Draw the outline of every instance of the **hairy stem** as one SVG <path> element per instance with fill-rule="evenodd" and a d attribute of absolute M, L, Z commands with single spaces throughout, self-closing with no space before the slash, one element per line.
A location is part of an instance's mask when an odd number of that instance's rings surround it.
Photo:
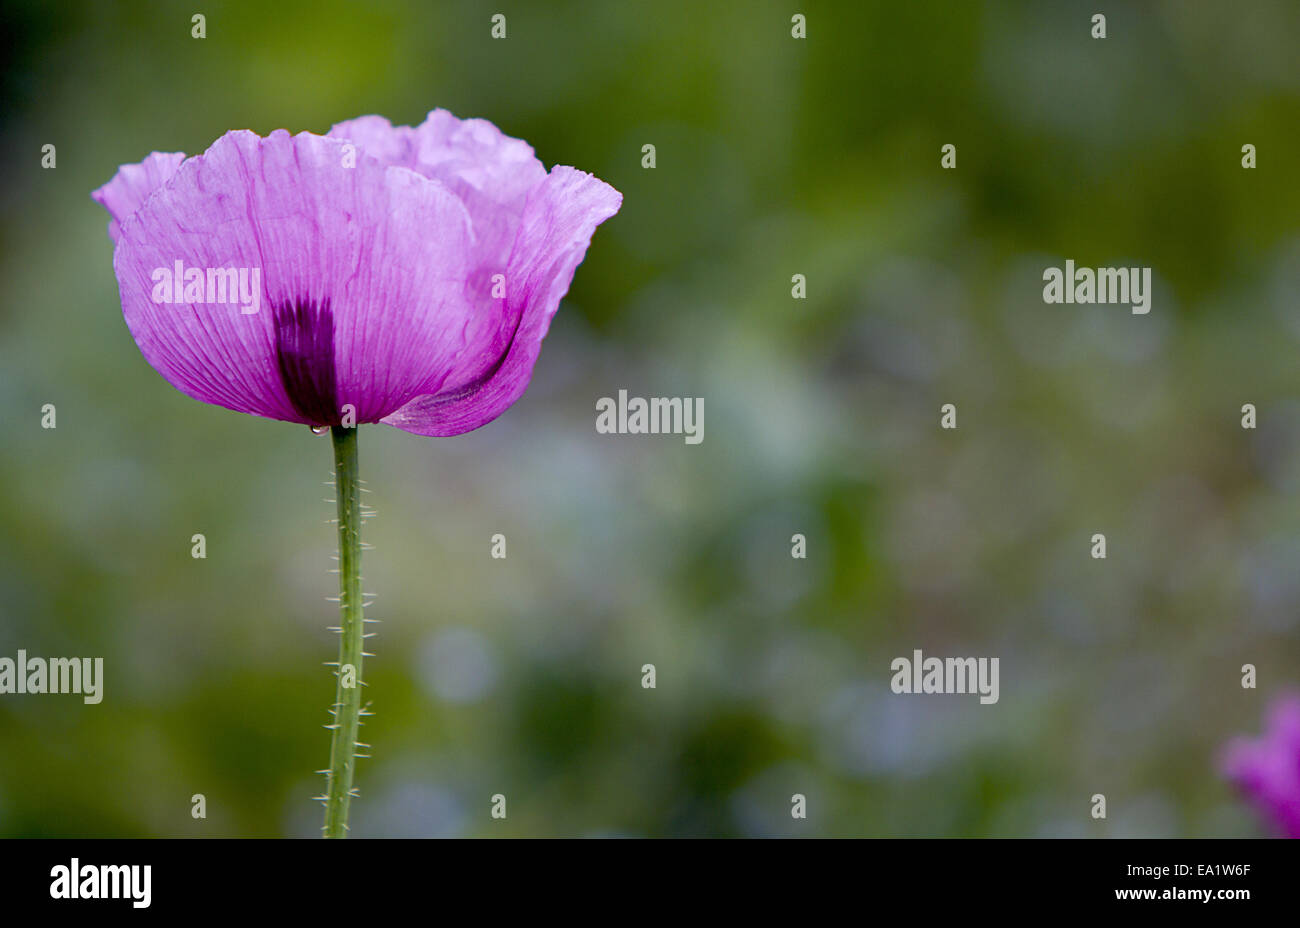
<path fill-rule="evenodd" d="M 341 838 L 346 837 L 360 722 L 363 649 L 363 612 L 360 570 L 361 543 L 360 538 L 361 509 L 358 470 L 357 429 L 336 426 L 331 429 L 334 454 L 339 556 L 341 630 L 337 689 L 333 710 L 334 718 L 325 805 L 324 837 Z"/>

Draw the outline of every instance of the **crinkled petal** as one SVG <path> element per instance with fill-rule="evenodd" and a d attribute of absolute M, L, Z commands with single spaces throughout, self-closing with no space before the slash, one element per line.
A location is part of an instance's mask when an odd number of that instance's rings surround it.
<path fill-rule="evenodd" d="M 410 168 L 444 184 L 462 199 L 474 220 L 477 263 L 489 272 L 504 272 L 529 193 L 547 178 L 546 170 L 525 141 L 507 136 L 486 119 L 459 119 L 446 110 L 435 109 L 419 127 L 393 126 L 383 117 L 366 116 L 335 125 L 328 135 L 352 141 L 362 151 L 388 163 Z"/>
<path fill-rule="evenodd" d="M 163 185 L 174 174 L 186 157 L 183 153 L 163 153 L 155 152 L 138 164 L 123 165 L 109 182 L 91 194 L 111 215 L 108 230 L 111 239 L 116 243 L 119 237 L 120 225 L 135 214 L 152 193 Z"/>
<path fill-rule="evenodd" d="M 327 136 L 346 140 L 353 143 L 356 149 L 386 164 L 416 169 L 416 152 L 418 147 L 415 138 L 415 130 L 407 126 L 394 127 L 387 119 L 376 115 L 367 115 L 336 124 L 328 131 Z"/>
<path fill-rule="evenodd" d="M 146 358 L 174 386 L 196 399 L 244 412 L 315 425 L 339 422 L 345 403 L 355 406 L 357 422 L 377 421 L 419 395 L 458 387 L 478 370 L 480 358 L 497 340 L 498 320 L 480 319 L 466 290 L 472 263 L 472 223 L 461 201 L 444 186 L 421 175 L 361 154 L 349 160 L 342 140 L 303 133 L 292 137 L 281 129 L 264 140 L 247 131 L 228 132 L 202 156 L 191 159 L 121 227 L 114 263 L 127 324 Z M 260 272 L 259 309 L 248 315 L 230 302 L 155 303 L 155 269 L 173 267 L 178 260 L 188 269 L 248 268 Z"/>
<path fill-rule="evenodd" d="M 519 320 L 511 331 L 502 336 L 500 362 L 487 371 L 478 382 L 462 388 L 421 397 L 386 418 L 383 422 L 425 436 L 450 436 L 479 428 L 499 415 L 522 395 L 528 384 L 547 329 L 586 252 L 596 227 L 619 210 L 622 198 L 615 189 L 591 175 L 568 167 L 556 167 L 528 198 L 506 272 L 505 295 L 507 317 Z"/>
<path fill-rule="evenodd" d="M 395 126 L 380 116 L 365 116 L 332 126 L 329 136 L 346 139 L 357 149 L 388 164 L 407 167 L 443 184 L 460 198 L 472 219 L 474 234 L 471 269 L 466 280 L 466 295 L 479 307 L 476 318 L 490 331 L 490 342 L 500 353 L 508 345 L 519 317 L 505 312 L 497 284 L 505 278 L 512 249 L 520 228 L 529 194 L 547 180 L 547 172 L 527 142 L 506 135 L 490 122 L 482 119 L 459 119 L 447 111 L 436 108 L 419 127 Z M 489 373 L 502 359 L 489 351 L 465 358 L 469 381 Z"/>

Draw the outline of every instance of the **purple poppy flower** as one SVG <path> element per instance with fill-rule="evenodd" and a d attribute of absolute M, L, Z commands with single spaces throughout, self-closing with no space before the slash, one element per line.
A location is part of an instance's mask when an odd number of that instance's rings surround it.
<path fill-rule="evenodd" d="M 249 131 L 229 131 L 198 157 L 155 152 L 138 165 L 126 165 L 93 196 L 112 216 L 109 228 L 125 321 L 146 359 L 169 383 L 193 398 L 239 411 L 312 426 L 382 422 L 426 436 L 449 436 L 476 429 L 503 413 L 527 388 L 542 340 L 598 225 L 619 210 L 621 194 L 592 175 L 558 165 L 548 173 L 525 142 L 505 136 L 492 123 L 435 110 L 419 127 L 396 127 L 371 115 L 337 125 L 325 136 L 279 130 L 264 139 Z"/>
<path fill-rule="evenodd" d="M 591 175 L 563 166 L 546 171 L 529 146 L 482 120 L 461 120 L 437 109 L 418 128 L 396 127 L 373 115 L 337 125 L 326 135 L 229 131 L 200 156 L 154 153 L 140 164 L 125 166 L 92 196 L 110 212 L 109 231 L 125 321 L 146 359 L 170 384 L 196 399 L 243 412 L 331 429 L 339 545 L 340 641 L 327 783 L 323 835 L 346 836 L 363 711 L 364 606 L 360 573 L 362 516 L 356 425 L 379 421 L 428 437 L 460 434 L 489 423 L 524 393 L 547 330 L 597 227 L 621 206 L 620 193 Z"/>
<path fill-rule="evenodd" d="M 1223 771 L 1257 806 L 1281 834 L 1293 838 L 1300 838 L 1300 694 L 1288 694 L 1275 702 L 1270 709 L 1265 733 L 1258 739 L 1237 738 L 1228 744 L 1223 757 Z"/>

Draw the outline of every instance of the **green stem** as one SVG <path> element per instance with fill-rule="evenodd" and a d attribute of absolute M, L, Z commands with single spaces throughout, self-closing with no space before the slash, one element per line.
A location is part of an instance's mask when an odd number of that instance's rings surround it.
<path fill-rule="evenodd" d="M 357 429 L 334 426 L 331 430 L 334 453 L 339 555 L 341 639 L 334 717 L 325 806 L 324 837 L 341 838 L 346 836 L 360 721 L 363 648 L 363 618 L 360 567 L 360 531 L 361 515 L 357 444 Z"/>

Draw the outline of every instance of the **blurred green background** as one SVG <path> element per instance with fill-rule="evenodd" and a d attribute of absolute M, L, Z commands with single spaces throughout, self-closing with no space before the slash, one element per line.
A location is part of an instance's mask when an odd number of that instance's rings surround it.
<path fill-rule="evenodd" d="M 521 402 L 483 430 L 447 441 L 367 425 L 361 433 L 362 472 L 374 494 L 364 573 L 379 631 L 368 670 L 373 759 L 360 762 L 353 834 L 415 836 L 635 835 L 1108 836 L 1252 835 L 1262 828 L 1215 771 L 1222 741 L 1257 729 L 1266 698 L 1297 681 L 1300 586 L 1300 300 L 1300 5 L 1290 2 L 1106 4 L 1108 39 L 1089 37 L 1095 4 L 906 2 L 354 3 L 4 3 L 0 99 L 0 401 L 0 655 L 103 656 L 106 697 L 0 695 L 0 835 L 317 835 L 333 678 L 323 663 L 336 657 L 328 438 L 194 402 L 166 385 L 141 357 L 122 321 L 104 214 L 88 193 L 153 150 L 199 153 L 228 128 L 312 130 L 368 112 L 413 125 L 438 105 L 530 141 L 542 162 L 589 169 L 625 193 L 623 210 L 597 232 Z M 1041 271 L 1070 257 L 1083 266 L 1151 265 L 1156 279 L 1152 308 L 1043 305 Z M 1000 657 L 1001 700 L 891 694 L 889 662 L 913 652 Z M 596 434 L 594 401 L 618 393 L 705 398 L 705 440 Z M 941 404 L 957 404 L 958 430 L 939 430 Z M 1259 429 L 1240 428 L 1242 403 L 1257 404 Z M 808 820 L 791 820 L 791 794 L 808 796 Z M 1107 534 L 1108 559 L 1088 556 L 1092 533 Z M 790 558 L 791 534 L 808 536 L 807 560 Z M 1259 690 L 1239 686 L 1245 662 L 1258 666 Z M 807 15 L 808 39 L 790 38 L 792 13 Z M 489 817 L 493 793 L 508 796 L 508 819 Z M 1089 817 L 1094 792 L 1108 796 L 1107 820 Z M 943 144 L 957 145 L 957 170 L 939 169 Z M 1242 144 L 1258 146 L 1258 169 L 1241 169 Z M 507 15 L 507 39 L 489 38 L 494 12 Z M 808 299 L 791 299 L 793 273 L 807 275 Z M 192 13 L 207 15 L 207 38 L 190 38 Z M 42 145 L 57 145 L 57 169 L 41 170 Z M 189 556 L 195 532 L 207 535 L 207 560 Z M 208 819 L 190 817 L 192 794 L 206 795 Z M 57 406 L 57 429 L 39 427 L 44 403 Z M 508 558 L 488 556 L 496 532 L 507 536 Z M 657 689 L 640 687 L 644 663 L 657 665 Z M 644 143 L 657 145 L 657 168 L 640 167 Z"/>

